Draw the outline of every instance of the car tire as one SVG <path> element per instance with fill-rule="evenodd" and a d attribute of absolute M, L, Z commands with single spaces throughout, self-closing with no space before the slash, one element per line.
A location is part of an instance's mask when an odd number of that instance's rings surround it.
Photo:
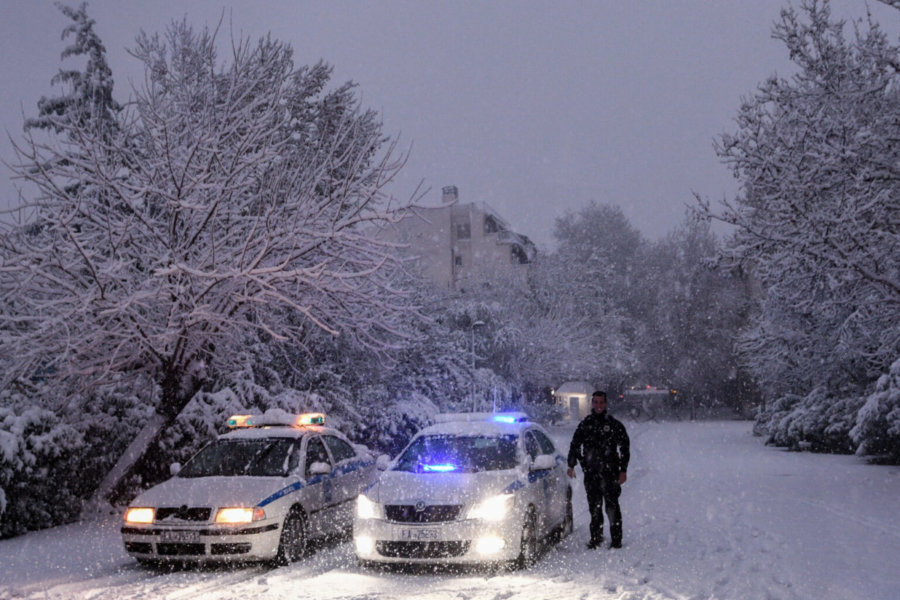
<path fill-rule="evenodd" d="M 302 511 L 295 507 L 291 509 L 283 523 L 278 549 L 275 560 L 276 564 L 282 566 L 288 565 L 303 557 L 306 553 L 308 544 L 306 519 Z"/>
<path fill-rule="evenodd" d="M 530 567 L 535 563 L 538 553 L 537 526 L 535 513 L 533 508 L 529 507 L 523 522 L 522 535 L 519 555 L 515 561 L 515 567 L 518 569 L 524 569 Z"/>

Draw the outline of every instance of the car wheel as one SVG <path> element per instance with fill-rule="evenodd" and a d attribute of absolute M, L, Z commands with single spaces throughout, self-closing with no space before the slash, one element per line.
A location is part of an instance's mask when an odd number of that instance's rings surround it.
<path fill-rule="evenodd" d="M 529 508 L 523 523 L 522 536 L 519 556 L 515 562 L 516 568 L 521 569 L 527 568 L 534 564 L 537 557 L 538 550 L 538 546 L 536 526 L 536 518 L 533 508 Z"/>
<path fill-rule="evenodd" d="M 307 537 L 306 520 L 302 512 L 294 507 L 290 512 L 284 521 L 280 538 L 278 550 L 275 561 L 279 565 L 287 565 L 303 557 L 307 550 Z"/>

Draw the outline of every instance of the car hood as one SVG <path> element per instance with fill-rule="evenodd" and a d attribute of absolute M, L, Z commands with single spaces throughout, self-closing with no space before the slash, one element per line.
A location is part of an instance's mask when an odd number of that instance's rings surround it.
<path fill-rule="evenodd" d="M 290 485 L 293 479 L 278 477 L 208 477 L 190 478 L 174 477 L 138 495 L 130 504 L 134 506 L 160 507 L 165 506 L 207 506 L 211 507 L 234 506 L 255 506 L 274 493 Z"/>
<path fill-rule="evenodd" d="M 365 494 L 369 499 L 382 504 L 415 504 L 420 501 L 430 505 L 469 505 L 481 499 L 515 489 L 521 476 L 518 470 L 507 470 L 473 473 L 413 473 L 397 471 L 384 471 L 376 482 Z"/>

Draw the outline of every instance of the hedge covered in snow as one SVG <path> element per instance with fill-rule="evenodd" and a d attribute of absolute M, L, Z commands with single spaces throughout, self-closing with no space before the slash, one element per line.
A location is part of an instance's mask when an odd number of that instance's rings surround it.
<path fill-rule="evenodd" d="M 829 392 L 825 386 L 816 387 L 805 396 L 786 394 L 759 411 L 755 427 L 756 434 L 767 436 L 767 443 L 788 448 L 833 453 L 853 453 L 881 461 L 900 463 L 900 358 L 892 364 L 888 373 L 880 377 L 870 393 L 861 396 L 849 392 L 841 397 Z"/>

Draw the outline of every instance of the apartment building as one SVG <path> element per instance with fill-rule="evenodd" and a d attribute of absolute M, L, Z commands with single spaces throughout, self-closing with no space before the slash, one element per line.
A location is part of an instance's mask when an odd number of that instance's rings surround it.
<path fill-rule="evenodd" d="M 442 187 L 441 205 L 433 207 L 419 207 L 411 210 L 409 216 L 393 226 L 387 235 L 404 245 L 403 253 L 423 275 L 442 288 L 459 291 L 489 283 L 519 285 L 527 284 L 528 266 L 535 256 L 536 248 L 526 236 L 513 232 L 499 214 L 485 203 L 460 203 L 457 186 Z"/>

